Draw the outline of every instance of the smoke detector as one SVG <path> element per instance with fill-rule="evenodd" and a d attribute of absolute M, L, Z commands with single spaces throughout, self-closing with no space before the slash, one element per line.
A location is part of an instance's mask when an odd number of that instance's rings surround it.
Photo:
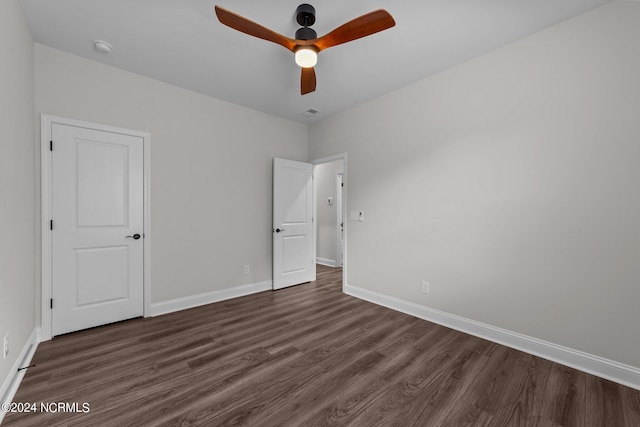
<path fill-rule="evenodd" d="M 110 44 L 104 41 L 100 40 L 95 40 L 94 43 L 94 48 L 99 52 L 102 54 L 107 54 L 111 52 L 113 48 Z"/>

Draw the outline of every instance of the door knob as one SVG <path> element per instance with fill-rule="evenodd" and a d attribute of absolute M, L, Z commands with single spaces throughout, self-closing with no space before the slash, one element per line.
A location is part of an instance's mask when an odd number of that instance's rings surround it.
<path fill-rule="evenodd" d="M 285 231 L 284 229 L 276 228 L 274 231 L 277 233 L 283 232 Z"/>
<path fill-rule="evenodd" d="M 134 238 L 132 239 L 136 240 L 140 239 L 141 235 L 137 233 L 136 234 L 129 236 L 125 236 L 125 238 Z"/>

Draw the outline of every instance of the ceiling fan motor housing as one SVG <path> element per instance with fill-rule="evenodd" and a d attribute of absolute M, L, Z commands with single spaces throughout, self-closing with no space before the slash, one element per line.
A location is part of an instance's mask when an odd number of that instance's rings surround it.
<path fill-rule="evenodd" d="M 306 27 L 302 27 L 297 30 L 295 34 L 295 38 L 298 40 L 312 40 L 317 38 L 317 34 L 316 31 L 311 28 Z"/>

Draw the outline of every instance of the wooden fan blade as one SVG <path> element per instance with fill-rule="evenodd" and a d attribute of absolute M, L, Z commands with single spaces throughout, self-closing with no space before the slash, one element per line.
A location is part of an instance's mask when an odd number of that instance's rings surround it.
<path fill-rule="evenodd" d="M 316 90 L 316 76 L 315 71 L 313 67 L 307 68 L 301 68 L 302 72 L 301 73 L 301 95 L 307 94 Z"/>
<path fill-rule="evenodd" d="M 244 33 L 258 38 L 276 43 L 292 51 L 296 45 L 296 41 L 279 34 L 263 26 L 226 9 L 216 5 L 215 10 L 217 16 L 220 22 L 225 25 Z"/>
<path fill-rule="evenodd" d="M 351 41 L 382 31 L 395 26 L 395 22 L 392 16 L 384 9 L 380 9 L 361 16 L 350 21 L 335 29 L 326 35 L 321 37 L 313 43 L 320 51 L 324 49 Z"/>

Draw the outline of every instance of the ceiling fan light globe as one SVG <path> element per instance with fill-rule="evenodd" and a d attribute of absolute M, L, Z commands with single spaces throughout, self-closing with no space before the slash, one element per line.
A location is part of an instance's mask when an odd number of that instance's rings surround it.
<path fill-rule="evenodd" d="M 303 68 L 307 68 L 314 67 L 317 62 L 317 56 L 318 56 L 316 51 L 310 48 L 301 48 L 295 51 L 295 61 L 297 65 Z"/>

